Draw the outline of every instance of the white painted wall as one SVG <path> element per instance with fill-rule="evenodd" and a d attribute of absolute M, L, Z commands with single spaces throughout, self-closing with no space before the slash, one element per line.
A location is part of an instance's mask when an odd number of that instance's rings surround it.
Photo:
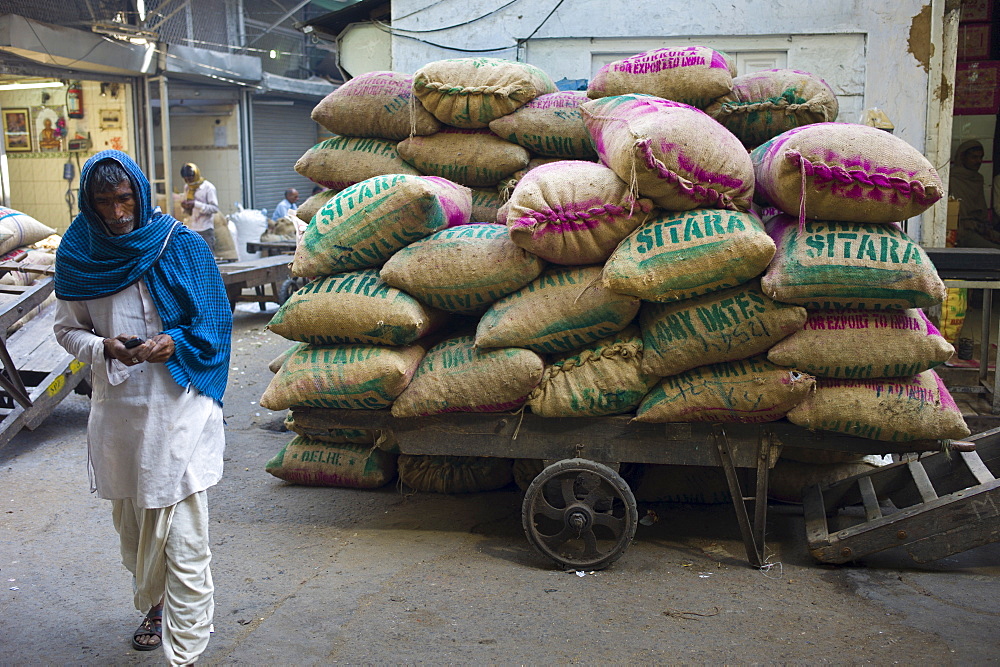
<path fill-rule="evenodd" d="M 831 84 L 841 105 L 841 121 L 858 122 L 864 109 L 875 107 L 882 109 L 895 125 L 895 134 L 923 152 L 925 147 L 928 95 L 927 64 L 919 61 L 921 46 L 926 50 L 927 32 L 919 32 L 922 25 L 929 27 L 930 0 L 828 0 L 702 0 L 694 3 L 665 0 L 563 0 L 519 0 L 496 12 L 507 0 L 393 0 L 393 70 L 411 72 L 434 60 L 481 55 L 526 61 L 546 71 L 554 79 L 590 79 L 602 62 L 658 47 L 682 44 L 701 44 L 743 56 L 785 54 L 784 66 L 814 73 Z M 919 239 L 919 224 L 910 224 L 909 231 Z M 481 53 L 457 50 L 497 49 Z M 531 36 L 519 50 L 516 43 Z M 915 19 L 924 11 L 924 22 Z"/>

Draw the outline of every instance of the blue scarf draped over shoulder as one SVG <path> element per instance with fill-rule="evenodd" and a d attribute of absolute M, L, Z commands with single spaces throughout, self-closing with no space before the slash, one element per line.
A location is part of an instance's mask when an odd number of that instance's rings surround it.
<path fill-rule="evenodd" d="M 183 388 L 191 386 L 221 404 L 228 380 L 232 322 L 232 314 L 221 276 L 212 254 L 204 240 L 177 220 L 152 206 L 149 182 L 136 163 L 124 152 L 107 150 L 90 157 L 81 172 L 79 194 L 79 213 L 63 236 L 56 254 L 55 291 L 57 298 L 70 301 L 87 300 L 114 295 L 140 280 L 145 281 L 167 334 L 174 340 L 175 352 L 165 363 L 174 380 Z M 88 190 L 92 168 L 106 158 L 118 162 L 129 176 L 135 196 L 136 225 L 132 232 L 119 236 L 110 235 L 90 201 Z"/>

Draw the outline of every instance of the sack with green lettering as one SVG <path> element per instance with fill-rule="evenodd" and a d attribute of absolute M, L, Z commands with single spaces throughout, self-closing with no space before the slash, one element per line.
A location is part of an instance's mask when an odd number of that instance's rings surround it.
<path fill-rule="evenodd" d="M 659 48 L 641 53 L 603 65 L 588 85 L 587 96 L 595 99 L 610 96 L 643 93 L 691 105 L 703 109 L 715 99 L 726 94 L 732 89 L 734 72 L 725 54 L 705 46 Z"/>
<path fill-rule="evenodd" d="M 864 125 L 826 122 L 807 125 L 787 131 L 754 149 L 751 154 L 756 180 L 756 196 L 761 203 L 769 203 L 798 218 L 877 223 L 897 222 L 920 214 L 942 197 L 944 192 L 941 180 L 931 163 L 916 149 L 901 139 L 883 130 Z"/>
<path fill-rule="evenodd" d="M 372 177 L 387 174 L 403 174 L 420 175 L 419 171 L 404 161 L 397 153 L 397 141 L 375 138 L 363 138 L 343 136 L 334 136 L 315 145 L 300 157 L 293 167 L 297 173 L 324 187 L 338 191 Z"/>
<path fill-rule="evenodd" d="M 487 457 L 431 455 L 411 455 L 401 454 L 398 460 L 398 469 L 400 482 L 414 491 L 436 493 L 473 493 L 501 489 L 512 482 L 512 459 Z"/>
<path fill-rule="evenodd" d="M 319 102 L 311 112 L 311 119 L 334 134 L 356 137 L 372 137 L 399 141 L 411 135 L 423 135 L 432 134 L 440 129 L 440 123 L 413 98 L 413 75 L 390 71 L 373 71 L 361 74 L 345 82 Z"/>
<path fill-rule="evenodd" d="M 485 128 L 495 119 L 513 112 L 521 106 L 542 94 L 556 92 L 557 88 L 550 77 L 537 67 L 524 63 L 495 58 L 478 57 L 440 60 L 426 64 L 415 72 L 413 86 L 415 94 L 424 107 L 443 123 L 459 128 Z"/>
<path fill-rule="evenodd" d="M 380 409 L 389 407 L 410 382 L 425 352 L 425 348 L 420 345 L 393 347 L 358 345 L 340 345 L 336 346 L 309 346 L 293 354 L 282 366 L 271 380 L 260 400 L 260 406 L 270 410 L 281 410 L 298 406 L 350 409 Z"/>
<path fill-rule="evenodd" d="M 779 365 L 791 366 L 818 377 L 855 378 L 909 377 L 942 364 L 952 356 L 955 348 L 944 339 L 919 308 L 900 311 L 823 310 L 810 312 L 804 328 L 779 342 L 768 353 L 768 359 Z"/>
<path fill-rule="evenodd" d="M 702 365 L 742 359 L 766 352 L 779 341 L 801 329 L 807 318 L 807 312 L 804 308 L 774 301 L 762 293 L 758 279 L 754 279 L 742 285 L 691 299 L 664 303 L 643 302 L 639 317 L 643 340 L 642 370 L 664 378 Z"/>
<path fill-rule="evenodd" d="M 295 211 L 295 215 L 301 220 L 307 224 L 311 221 L 313 217 L 339 190 L 326 189 L 312 195 L 301 204 L 298 207 Z"/>
<path fill-rule="evenodd" d="M 724 471 L 720 467 L 679 465 L 646 464 L 641 480 L 634 492 L 637 502 L 699 504 L 727 504 L 732 502 L 732 498 Z M 744 488 L 749 488 L 748 469 L 737 468 L 736 472 Z"/>
<path fill-rule="evenodd" d="M 521 348 L 477 349 L 472 335 L 460 335 L 442 341 L 430 349 L 422 360 L 411 382 L 393 403 L 392 414 L 396 417 L 413 417 L 455 412 L 500 412 L 518 409 L 541 380 L 545 362 L 534 352 Z"/>
<path fill-rule="evenodd" d="M 506 212 L 506 222 L 512 242 L 552 263 L 571 265 L 595 264 L 604 262 L 624 238 L 649 217 L 653 204 L 647 199 L 637 199 L 631 194 L 627 185 L 609 168 L 593 162 L 567 160 L 546 164 L 530 171 L 518 182 L 509 199 Z"/>
<path fill-rule="evenodd" d="M 831 87 L 822 79 L 810 73 L 789 69 L 774 69 L 755 72 L 734 78 L 732 90 L 717 99 L 705 109 L 706 113 L 724 125 L 749 148 L 753 148 L 788 130 L 808 124 L 835 121 L 839 111 L 838 101 Z"/>
<path fill-rule="evenodd" d="M 523 287 L 539 276 L 546 264 L 535 255 L 513 244 L 505 226 L 497 224 L 482 223 L 457 226 L 437 232 L 398 251 L 383 266 L 380 273 L 382 280 L 433 307 L 447 312 L 463 314 L 480 314 L 497 300 Z"/>
<path fill-rule="evenodd" d="M 916 440 L 960 439 L 971 435 L 960 410 L 938 375 L 931 369 L 911 377 L 857 380 L 818 378 L 814 393 L 788 413 L 787 417 L 792 423 L 815 430 L 828 430 L 880 441 L 905 442 Z"/>
<path fill-rule="evenodd" d="M 317 278 L 290 296 L 279 308 L 265 328 L 287 339 L 318 345 L 358 344 L 377 345 L 406 345 L 441 327 L 447 321 L 447 314 L 426 306 L 415 298 L 380 279 L 378 269 L 366 269 Z"/>
<path fill-rule="evenodd" d="M 646 95 L 620 95 L 590 101 L 580 106 L 584 120 L 601 160 L 642 196 L 650 198 L 656 205 L 669 211 L 683 211 L 701 208 L 713 208 L 749 211 L 754 188 L 753 166 L 745 148 L 736 136 L 702 111 L 688 105 Z"/>
<path fill-rule="evenodd" d="M 472 200 L 470 222 L 477 223 L 496 223 L 498 210 L 503 204 L 505 200 L 499 191 L 495 188 L 471 188 L 471 194 Z"/>
<path fill-rule="evenodd" d="M 396 477 L 397 455 L 385 452 L 370 445 L 358 445 L 323 442 L 298 435 L 265 464 L 265 471 L 278 478 L 296 484 L 314 486 L 370 489 L 382 487 Z"/>
<path fill-rule="evenodd" d="M 767 228 L 777 247 L 775 256 L 761 282 L 764 292 L 775 300 L 802 305 L 811 310 L 834 310 L 861 309 L 870 310 L 921 308 L 939 304 L 946 296 L 946 288 L 925 251 L 895 224 L 871 224 L 809 220 L 801 224 L 792 216 L 780 215 L 770 220 Z"/>
<path fill-rule="evenodd" d="M 501 181 L 528 164 L 530 156 L 525 148 L 497 136 L 487 129 L 463 129 L 447 127 L 432 135 L 410 137 L 399 142 L 398 151 L 401 158 L 424 174 L 442 177 L 469 187 L 496 187 Z"/>
<path fill-rule="evenodd" d="M 816 381 L 813 377 L 793 369 L 779 367 L 767 360 L 765 355 L 758 355 L 747 359 L 701 366 L 686 372 L 664 378 L 645 397 L 637 410 L 635 420 L 642 422 L 695 422 L 758 423 L 778 420 L 806 398 L 813 390 Z"/>
<path fill-rule="evenodd" d="M 756 216 L 751 213 L 713 209 L 700 209 L 677 213 L 661 212 L 638 228 L 622 242 L 606 262 L 603 273 L 604 284 L 615 292 L 634 295 L 644 300 L 665 302 L 692 298 L 745 283 L 761 274 L 774 256 L 775 245 Z"/>
<path fill-rule="evenodd" d="M 386 174 L 363 181 L 338 193 L 323 206 L 305 230 L 297 246 L 291 268 L 293 275 L 305 277 L 320 276 L 360 269 L 381 266 L 392 254 L 409 244 L 442 229 L 468 223 L 471 211 L 471 193 L 469 189 L 442 178 L 396 174 Z"/>
<path fill-rule="evenodd" d="M 371 446 L 376 443 L 380 432 L 375 430 L 349 429 L 332 426 L 320 428 L 303 426 L 295 420 L 295 409 L 288 409 L 283 424 L 287 430 L 314 441 L 322 442 L 335 443 L 366 444 Z"/>
<path fill-rule="evenodd" d="M 520 145 L 529 150 L 533 155 L 566 159 L 594 160 L 597 156 L 588 132 L 583 122 L 579 106 L 589 100 L 585 91 L 560 91 L 540 95 L 512 113 L 491 121 L 488 128 L 497 135 Z"/>
<path fill-rule="evenodd" d="M 561 161 L 561 158 L 531 158 L 526 167 L 515 172 L 509 177 L 503 180 L 496 188 L 500 194 L 503 205 L 499 208 L 496 222 L 503 224 L 506 222 L 506 211 L 510 196 L 517 184 L 528 172 L 543 165 Z"/>
<path fill-rule="evenodd" d="M 305 347 L 304 343 L 296 342 L 269 362 L 268 369 L 273 373 L 277 373 L 286 360 L 296 352 Z"/>
<path fill-rule="evenodd" d="M 624 329 L 638 313 L 640 302 L 638 298 L 616 293 L 600 284 L 601 266 L 549 268 L 531 283 L 494 303 L 481 317 L 476 332 L 476 346 L 480 348 L 523 347 L 541 353 L 558 353 L 578 349 Z"/>
<path fill-rule="evenodd" d="M 631 325 L 623 330 L 576 351 L 560 355 L 547 365 L 540 383 L 531 394 L 527 404 L 533 413 L 545 417 L 580 417 L 612 415 L 632 412 L 642 399 L 660 378 L 643 372 L 640 368 L 644 346 L 637 326 Z"/>

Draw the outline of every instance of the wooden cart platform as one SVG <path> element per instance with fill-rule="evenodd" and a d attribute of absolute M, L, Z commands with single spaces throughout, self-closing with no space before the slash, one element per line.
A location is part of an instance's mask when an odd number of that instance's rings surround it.
<path fill-rule="evenodd" d="M 23 427 L 33 431 L 68 394 L 79 386 L 88 376 L 86 364 L 75 359 L 57 343 L 53 330 L 55 305 L 42 303 L 53 293 L 54 285 L 51 277 L 46 277 L 29 286 L 0 285 L 0 362 L 4 368 L 0 376 L 0 447 L 5 446 Z M 20 264 L 17 269 L 22 270 L 26 267 Z"/>
<path fill-rule="evenodd" d="M 388 410 L 355 410 L 297 407 L 294 412 L 297 431 L 323 433 L 331 427 L 390 431 L 400 453 L 410 454 L 542 459 L 547 465 L 527 489 L 522 507 L 522 521 L 527 538 L 537 550 L 567 568 L 594 569 L 606 566 L 622 555 L 634 535 L 638 518 L 634 496 L 616 469 L 622 463 L 720 466 L 725 473 L 749 564 L 763 567 L 768 478 L 782 445 L 868 454 L 940 451 L 946 444 L 939 441 L 883 442 L 829 432 L 811 431 L 784 421 L 757 424 L 680 423 L 656 424 L 634 422 L 631 415 L 571 418 L 545 418 L 529 413 L 455 413 L 417 418 L 394 418 Z M 756 470 L 754 495 L 744 496 L 735 468 Z"/>
<path fill-rule="evenodd" d="M 250 260 L 218 264 L 224 282 L 231 307 L 235 309 L 236 301 L 258 302 L 263 311 L 267 302 L 282 304 L 287 297 L 287 288 L 283 289 L 284 284 L 291 280 L 290 257 L 286 255 L 273 255 Z M 252 294 L 246 292 L 252 289 Z"/>

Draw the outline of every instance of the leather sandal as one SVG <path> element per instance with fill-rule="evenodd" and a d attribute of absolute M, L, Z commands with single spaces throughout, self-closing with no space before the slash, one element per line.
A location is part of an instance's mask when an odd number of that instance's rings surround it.
<path fill-rule="evenodd" d="M 162 607 L 157 608 L 155 607 L 150 610 L 134 633 L 131 642 L 132 647 L 136 650 L 141 651 L 147 651 L 154 650 L 161 647 L 162 641 Z M 155 636 L 160 640 L 153 644 L 144 644 L 137 641 L 141 637 L 148 637 Z"/>

